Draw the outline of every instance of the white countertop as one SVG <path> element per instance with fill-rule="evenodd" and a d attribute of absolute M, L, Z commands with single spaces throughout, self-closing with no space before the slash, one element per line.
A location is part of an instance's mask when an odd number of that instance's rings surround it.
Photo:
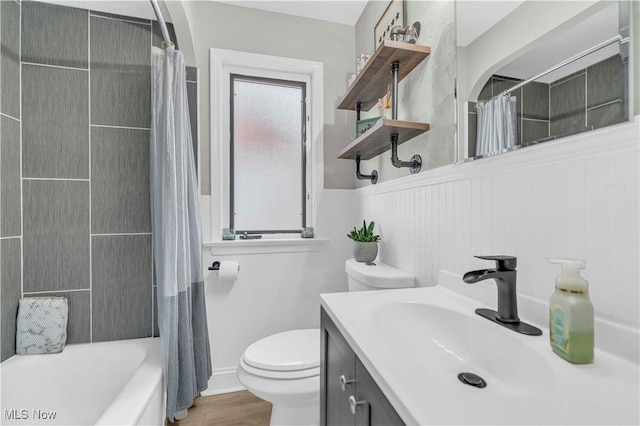
<path fill-rule="evenodd" d="M 554 354 L 549 345 L 548 327 L 533 323 L 543 331 L 543 336 L 524 336 L 493 323 L 475 314 L 475 308 L 484 307 L 481 303 L 439 286 L 392 290 L 323 294 L 321 304 L 406 424 L 414 425 L 471 424 L 552 424 L 557 425 L 580 424 L 640 424 L 640 371 L 638 365 L 597 349 L 594 363 L 589 365 L 573 365 Z M 419 343 L 430 343 L 430 337 L 420 324 L 408 324 L 403 315 L 385 318 L 385 323 L 381 324 L 381 313 L 384 308 L 395 303 L 418 303 L 458 311 L 478 331 L 482 327 L 497 327 L 490 333 L 507 333 L 506 339 L 517 339 L 521 354 L 495 350 L 494 372 L 481 359 L 471 360 L 460 357 L 444 365 L 422 356 Z M 487 380 L 488 386 L 482 390 L 463 384 L 455 377 L 462 371 L 472 371 Z M 381 333 L 395 331 L 391 339 L 383 339 Z M 480 339 L 475 344 L 491 344 Z M 484 353 L 492 353 L 494 348 L 488 348 Z M 495 365 L 504 366 L 496 372 Z M 537 365 L 527 365 L 531 359 Z"/>

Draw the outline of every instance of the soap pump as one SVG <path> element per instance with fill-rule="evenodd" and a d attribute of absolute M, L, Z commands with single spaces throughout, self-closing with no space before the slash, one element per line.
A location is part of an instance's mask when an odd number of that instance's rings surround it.
<path fill-rule="evenodd" d="M 556 277 L 555 290 L 550 299 L 550 314 L 549 318 L 550 342 L 553 352 L 569 362 L 576 364 L 589 364 L 593 362 L 594 356 L 594 308 L 589 298 L 588 283 L 580 274 L 580 270 L 585 269 L 585 261 L 578 259 L 548 259 L 550 263 L 559 264 L 562 268 L 562 273 Z"/>

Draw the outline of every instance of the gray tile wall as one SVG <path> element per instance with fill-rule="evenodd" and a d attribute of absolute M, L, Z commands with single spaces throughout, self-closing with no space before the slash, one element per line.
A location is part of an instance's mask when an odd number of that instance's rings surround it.
<path fill-rule="evenodd" d="M 518 99 L 518 107 L 520 143 L 526 144 L 553 137 L 558 137 L 622 122 L 626 120 L 626 107 L 624 103 L 624 69 L 626 65 L 621 63 L 620 57 L 616 55 L 549 84 L 531 83 L 516 91 L 515 95 Z M 492 76 L 480 92 L 479 100 L 487 100 L 519 81 L 498 76 Z M 469 135 L 469 153 L 475 152 L 475 136 L 476 130 L 474 126 Z M 476 123 L 476 113 L 469 111 L 469 122 Z"/>
<path fill-rule="evenodd" d="M 46 66 L 23 64 L 22 69 L 23 86 L 22 90 L 23 110 L 23 177 L 89 179 L 89 135 L 88 90 L 89 73 L 85 70 L 78 70 Z"/>
<path fill-rule="evenodd" d="M 91 124 L 145 128 L 150 128 L 150 60 L 151 24 L 135 23 L 97 16 L 91 16 L 90 43 L 91 97 Z"/>
<path fill-rule="evenodd" d="M 151 336 L 153 319 L 152 296 L 151 235 L 120 235 L 116 236 L 92 236 L 93 255 L 92 260 L 92 307 L 93 341 L 119 340 L 147 336 Z"/>
<path fill-rule="evenodd" d="M 93 234 L 134 233 L 151 233 L 149 178 L 149 130 L 119 128 L 93 127 L 91 131 L 91 155 L 92 191 L 91 196 L 92 222 L 91 229 Z"/>
<path fill-rule="evenodd" d="M 15 354 L 15 322 L 20 297 L 53 295 L 67 297 L 69 303 L 68 344 L 145 337 L 158 334 L 153 280 L 149 194 L 150 47 L 159 44 L 159 30 L 152 21 L 29 1 L 0 1 L 0 41 L 2 46 L 0 62 L 0 175 L 0 220 L 2 361 Z M 189 68 L 188 97 L 193 126 L 194 150 L 197 145 L 197 69 Z M 173 27 L 169 24 L 169 30 L 175 42 Z"/>
<path fill-rule="evenodd" d="M 20 118 L 20 14 L 21 5 L 14 1 L 0 1 L 0 52 L 1 56 L 0 63 L 0 73 L 2 77 L 0 85 L 0 109 L 2 113 L 18 119 Z"/>
<path fill-rule="evenodd" d="M 90 288 L 89 273 L 90 240 L 89 215 L 89 197 L 90 185 L 88 181 L 50 180 L 31 180 L 23 179 L 24 233 L 24 282 L 23 287 L 25 292 L 57 291 Z"/>
<path fill-rule="evenodd" d="M 20 238 L 4 238 L 0 240 L 0 250 L 1 254 L 0 265 L 0 290 L 1 316 L 0 320 L 1 326 L 2 343 L 0 356 L 2 361 L 15 354 L 16 319 L 18 307 L 18 303 L 21 296 L 21 242 Z"/>
<path fill-rule="evenodd" d="M 26 30 L 22 32 L 22 62 L 55 65 L 86 69 L 88 68 L 88 11 L 84 10 L 35 2 L 25 1 L 22 7 L 22 26 Z"/>
<path fill-rule="evenodd" d="M 13 237 L 21 235 L 21 204 L 20 181 L 20 121 L 5 115 L 1 115 L 0 120 L 0 193 L 2 201 L 0 208 L 0 237 Z"/>
<path fill-rule="evenodd" d="M 0 1 L 0 306 L 0 362 L 15 354 L 15 332 L 18 303 L 22 293 L 22 229 L 21 182 L 20 91 L 20 3 L 13 1 Z"/>
<path fill-rule="evenodd" d="M 559 83 L 552 83 L 549 90 L 550 102 L 550 134 L 556 136 L 571 134 L 577 131 L 584 131 L 586 127 L 586 112 L 585 108 L 586 96 L 585 84 L 587 75 L 583 72 L 569 78 L 561 80 Z"/>

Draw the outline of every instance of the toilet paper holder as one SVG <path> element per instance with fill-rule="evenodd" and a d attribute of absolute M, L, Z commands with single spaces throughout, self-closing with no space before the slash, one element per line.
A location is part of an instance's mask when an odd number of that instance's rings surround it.
<path fill-rule="evenodd" d="M 212 266 L 209 267 L 208 270 L 214 270 L 218 271 L 220 268 L 220 262 L 218 261 L 214 261 L 212 265 Z"/>

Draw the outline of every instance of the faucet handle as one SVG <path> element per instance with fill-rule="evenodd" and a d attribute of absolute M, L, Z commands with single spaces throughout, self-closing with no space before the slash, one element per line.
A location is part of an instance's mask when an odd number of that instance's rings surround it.
<path fill-rule="evenodd" d="M 517 257 L 504 255 L 489 255 L 485 256 L 473 256 L 480 259 L 488 260 L 492 260 L 496 261 L 496 266 L 497 270 L 502 271 L 515 271 L 517 264 Z"/>

